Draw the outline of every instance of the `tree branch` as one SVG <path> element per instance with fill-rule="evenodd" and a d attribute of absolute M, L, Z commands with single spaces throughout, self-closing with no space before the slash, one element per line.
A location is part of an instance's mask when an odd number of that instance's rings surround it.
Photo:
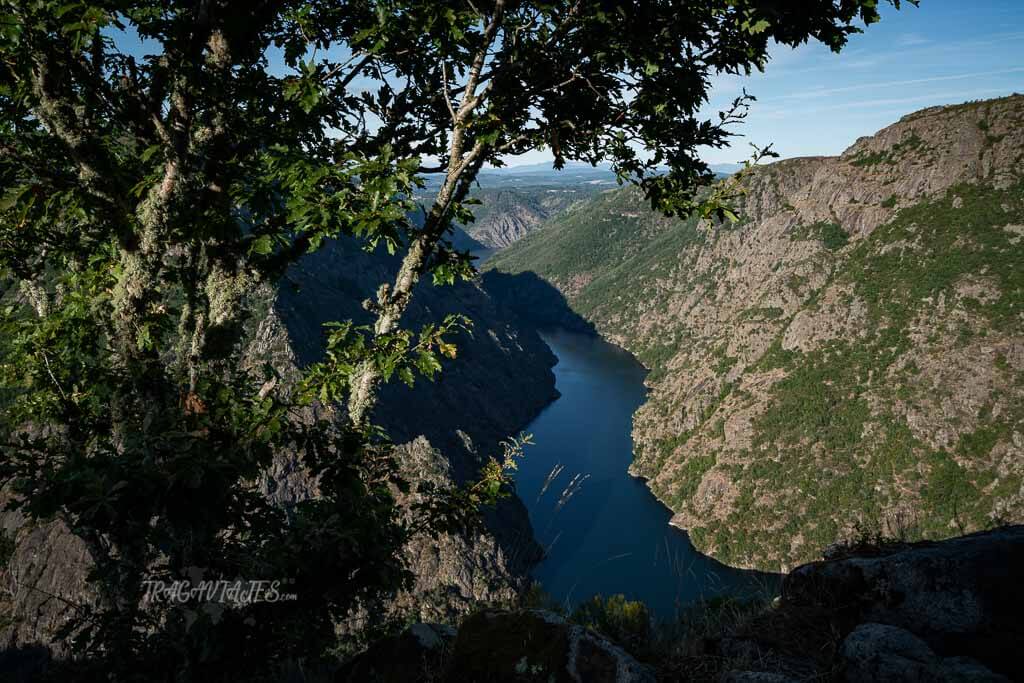
<path fill-rule="evenodd" d="M 484 31 L 481 47 L 474 56 L 465 87 L 465 94 L 455 115 L 450 145 L 448 171 L 444 182 L 440 188 L 421 230 L 412 241 L 392 285 L 384 285 L 379 289 L 374 336 L 378 338 L 395 331 L 409 303 L 413 290 L 450 223 L 449 215 L 452 204 L 463 199 L 483 163 L 485 144 L 478 140 L 469 151 L 464 153 L 467 120 L 482 99 L 476 93 L 480 74 L 504 16 L 505 0 L 496 0 L 493 14 Z M 372 360 L 364 360 L 354 374 L 348 401 L 348 412 L 351 423 L 358 428 L 365 427 L 377 399 L 377 386 L 380 380 L 380 373 Z"/>

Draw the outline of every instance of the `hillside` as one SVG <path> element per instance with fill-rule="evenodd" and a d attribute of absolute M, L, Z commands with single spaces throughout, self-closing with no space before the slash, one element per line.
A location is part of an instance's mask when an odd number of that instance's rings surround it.
<path fill-rule="evenodd" d="M 407 313 L 407 324 L 416 328 L 452 313 L 469 316 L 474 322 L 473 334 L 462 332 L 457 336 L 458 360 L 447 361 L 435 382 L 421 380 L 411 389 L 396 382 L 383 388 L 375 419 L 397 444 L 402 470 L 409 482 L 439 486 L 476 477 L 485 459 L 500 452 L 499 442 L 525 427 L 541 409 L 557 396 L 550 367 L 556 360 L 534 331 L 518 329 L 477 284 L 467 282 L 443 289 L 423 281 Z M 252 295 L 253 316 L 247 336 L 249 363 L 271 363 L 288 382 L 295 378 L 297 368 L 319 359 L 324 351 L 323 323 L 338 319 L 366 323 L 370 315 L 359 305 L 381 282 L 392 278 L 399 261 L 380 252 L 369 255 L 350 242 L 329 241 L 290 270 L 280 291 L 259 290 Z M 399 594 L 390 608 L 396 613 L 418 618 L 453 620 L 477 604 L 507 604 L 516 598 L 539 554 L 526 511 L 519 499 L 513 496 L 486 513 L 486 526 L 465 534 L 418 534 L 405 549 L 404 557 L 416 580 L 411 591 Z M 88 594 L 85 578 L 90 563 L 83 543 L 60 522 L 31 526 L 16 510 L 0 512 L 0 540 L 16 540 L 18 545 L 0 558 L 0 577 L 11 589 L 0 596 L 0 641 L 7 647 L 42 644 L 61 653 L 63 646 L 52 641 L 70 606 Z M 301 452 L 281 452 L 261 484 L 267 495 L 284 506 L 317 495 L 317 487 L 303 467 Z M 6 503 L 7 491 L 0 491 L 0 502 Z"/>
<path fill-rule="evenodd" d="M 1018 96 L 917 112 L 851 146 L 840 157 L 792 159 L 765 166 L 749 179 L 740 223 L 714 227 L 656 216 L 629 190 L 607 192 L 572 210 L 493 258 L 489 266 L 511 273 L 534 271 L 557 287 L 601 333 L 632 351 L 650 368 L 651 396 L 634 417 L 634 474 L 645 478 L 656 495 L 674 510 L 673 523 L 688 530 L 697 548 L 733 565 L 773 570 L 810 559 L 855 527 L 942 538 L 1024 517 L 1024 253 L 1024 97 Z"/>
<path fill-rule="evenodd" d="M 471 206 L 475 218 L 474 222 L 464 227 L 466 234 L 487 248 L 503 248 L 515 242 L 538 228 L 543 222 L 560 214 L 593 194 L 597 186 L 566 181 L 565 185 L 541 185 L 513 188 L 479 188 L 470 195 L 481 203 Z"/>

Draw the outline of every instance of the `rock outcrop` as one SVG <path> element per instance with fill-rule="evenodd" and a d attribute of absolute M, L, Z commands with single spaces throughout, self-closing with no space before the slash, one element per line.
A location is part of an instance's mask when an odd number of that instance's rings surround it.
<path fill-rule="evenodd" d="M 601 194 L 493 257 L 488 266 L 509 273 L 532 271 L 558 288 L 573 309 L 648 366 L 651 394 L 634 418 L 635 459 L 631 468 L 675 514 L 672 523 L 687 530 L 698 549 L 731 565 L 775 571 L 815 558 L 829 543 L 858 529 L 933 540 L 1024 518 L 1024 250 L 1024 95 L 923 110 L 855 143 L 840 156 L 791 159 L 761 167 L 746 180 L 740 222 L 716 226 L 656 216 L 632 190 Z"/>
<path fill-rule="evenodd" d="M 1024 634 L 1024 592 L 1017 579 L 1024 574 L 1024 527 L 1018 525 L 935 543 L 888 543 L 843 547 L 836 558 L 796 567 L 783 581 L 782 595 L 768 607 L 733 620 L 716 612 L 722 605 L 705 604 L 662 631 L 657 640 L 635 643 L 632 655 L 601 635 L 550 612 L 530 609 L 481 611 L 464 620 L 457 630 L 432 624 L 416 624 L 397 636 L 379 642 L 341 667 L 337 680 L 400 683 L 440 682 L 645 681 L 720 681 L 726 683 L 793 683 L 811 680 L 898 683 L 937 683 L 949 681 L 998 683 L 1019 680 L 1024 668 L 1020 663 Z"/>
<path fill-rule="evenodd" d="M 922 640 L 906 630 L 881 624 L 867 623 L 857 627 L 842 643 L 841 658 L 845 665 L 844 679 L 851 682 L 872 681 L 879 683 L 903 683 L 919 681 L 950 681 L 996 683 L 1008 683 L 1010 679 L 995 673 L 975 660 L 965 657 L 940 657 Z"/>
<path fill-rule="evenodd" d="M 795 568 L 783 582 L 783 605 L 792 608 L 816 607 L 829 611 L 843 632 L 848 632 L 839 651 L 852 680 L 996 680 L 996 676 L 1015 676 L 1021 673 L 1020 653 L 1024 651 L 1024 589 L 1018 583 L 1024 572 L 1024 527 L 1018 526 L 943 541 L 881 548 L 877 556 L 858 556 L 814 563 Z"/>
<path fill-rule="evenodd" d="M 602 636 L 549 611 L 524 609 L 511 611 L 487 610 L 475 614 L 462 623 L 457 633 L 432 624 L 415 624 L 398 636 L 383 640 L 343 666 L 335 680 L 341 683 L 424 683 L 428 681 L 452 683 L 652 683 L 656 680 L 654 669 L 639 662 L 620 647 Z"/>

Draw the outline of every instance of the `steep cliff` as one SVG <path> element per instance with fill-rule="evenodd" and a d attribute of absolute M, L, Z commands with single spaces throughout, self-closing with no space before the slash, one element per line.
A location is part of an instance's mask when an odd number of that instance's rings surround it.
<path fill-rule="evenodd" d="M 444 362 L 443 370 L 434 383 L 420 378 L 412 389 L 397 382 L 384 386 L 375 420 L 401 448 L 403 471 L 410 480 L 464 481 L 475 476 L 486 459 L 500 454 L 499 442 L 520 432 L 545 405 L 557 397 L 552 370 L 556 358 L 533 330 L 519 328 L 477 283 L 464 283 L 451 287 L 434 287 L 428 279 L 418 286 L 403 323 L 415 329 L 456 312 L 472 319 L 473 329 L 454 338 L 459 357 Z M 525 508 L 517 498 L 504 501 L 486 517 L 488 532 L 470 538 L 455 536 L 417 538 L 405 555 L 418 579 L 411 594 L 400 596 L 397 604 L 426 618 L 451 618 L 468 610 L 474 602 L 510 602 L 523 585 L 528 569 L 540 558 Z M 398 259 L 368 254 L 343 243 L 331 243 L 292 270 L 256 336 L 264 341 L 258 356 L 275 358 L 277 363 L 304 365 L 319 358 L 322 351 L 322 324 L 333 319 L 369 323 L 369 316 L 360 304 L 383 282 L 389 281 L 398 265 Z M 301 483 L 290 490 L 289 495 L 310 495 Z"/>
<path fill-rule="evenodd" d="M 442 289 L 425 282 L 419 287 L 408 312 L 408 323 L 416 327 L 454 312 L 469 316 L 475 323 L 472 333 L 455 338 L 459 359 L 447 362 L 436 383 L 421 379 L 413 389 L 390 386 L 384 389 L 375 419 L 399 445 L 399 459 L 407 479 L 441 484 L 473 477 L 487 457 L 499 454 L 499 441 L 517 433 L 556 395 L 551 367 L 556 360 L 535 333 L 518 329 L 475 282 Z M 322 322 L 350 319 L 367 322 L 360 303 L 393 274 L 398 262 L 385 256 L 366 254 L 348 243 L 329 243 L 291 270 L 279 292 L 254 292 L 252 300 L 256 312 L 247 343 L 249 362 L 272 362 L 285 377 L 295 377 L 298 368 L 319 358 L 323 347 Z M 487 515 L 485 530 L 473 534 L 415 538 L 404 554 L 416 577 L 414 589 L 395 600 L 394 609 L 417 618 L 453 619 L 477 603 L 506 604 L 514 600 L 539 554 L 524 506 L 514 497 Z M 0 561 L 0 649 L 35 643 L 49 644 L 74 603 L 89 599 L 85 578 L 90 565 L 84 545 L 61 524 L 29 524 L 16 513 L 0 512 L 0 530 L 4 532 Z M 269 496 L 284 504 L 315 495 L 315 488 L 291 453 L 282 453 L 262 485 Z"/>
<path fill-rule="evenodd" d="M 632 468 L 675 513 L 673 523 L 688 530 L 697 548 L 731 564 L 773 570 L 810 559 L 854 525 L 937 538 L 1024 518 L 1024 251 L 1024 96 L 1015 97 L 923 110 L 855 143 L 839 157 L 790 159 L 760 168 L 748 181 L 740 223 L 714 227 L 656 216 L 630 191 L 611 191 L 569 212 L 497 256 L 489 265 L 508 272 L 534 271 L 560 289 L 574 309 L 649 365 L 652 393 L 634 418 L 635 459 Z"/>

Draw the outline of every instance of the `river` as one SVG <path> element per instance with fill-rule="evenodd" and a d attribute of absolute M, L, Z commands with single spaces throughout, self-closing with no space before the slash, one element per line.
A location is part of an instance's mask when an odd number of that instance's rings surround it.
<path fill-rule="evenodd" d="M 575 605 L 595 594 L 624 594 L 627 598 L 643 600 L 658 618 L 667 619 L 700 600 L 720 595 L 748 595 L 772 589 L 771 576 L 727 567 L 696 551 L 684 532 L 668 525 L 671 514 L 640 481 L 627 473 L 632 451 L 631 416 L 645 399 L 644 368 L 627 352 L 596 337 L 557 331 L 541 334 L 559 360 L 554 370 L 561 397 L 545 409 L 526 430 L 535 437 L 516 473 L 516 489 L 529 510 L 536 537 L 548 552 L 533 574 L 548 594 L 562 604 Z M 553 470 L 558 474 L 544 487 Z"/>

